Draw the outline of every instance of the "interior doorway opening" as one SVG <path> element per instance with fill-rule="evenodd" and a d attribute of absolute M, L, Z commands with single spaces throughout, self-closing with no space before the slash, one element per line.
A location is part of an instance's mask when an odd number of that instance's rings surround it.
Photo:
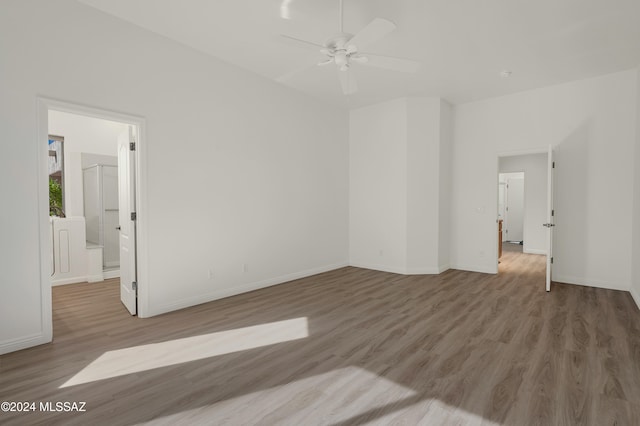
<path fill-rule="evenodd" d="M 141 118 L 43 98 L 38 99 L 38 152 L 42 153 L 41 170 L 45 177 L 40 197 L 43 212 L 46 204 L 47 217 L 42 219 L 41 244 L 42 261 L 43 320 L 49 331 L 49 340 L 53 338 L 51 286 L 83 283 L 87 285 L 101 283 L 120 287 L 123 315 L 139 315 L 140 294 L 139 260 L 147 261 L 143 251 L 144 240 L 140 238 L 141 210 L 140 150 L 144 122 Z M 146 291 L 141 298 L 146 301 Z"/>
<path fill-rule="evenodd" d="M 497 219 L 498 225 L 498 251 L 497 255 L 498 273 L 530 273 L 540 275 L 540 285 L 544 285 L 545 279 L 547 248 L 547 230 L 543 225 L 546 221 L 548 190 L 548 152 L 536 152 L 516 155 L 499 156 L 498 161 L 497 185 L 498 195 Z"/>
<path fill-rule="evenodd" d="M 120 277 L 119 227 L 119 167 L 117 153 L 117 145 L 120 134 L 129 132 L 129 124 L 71 113 L 48 110 L 49 153 L 50 220 L 53 230 L 53 246 L 52 286 L 83 282 L 94 282 Z M 64 141 L 64 150 L 58 149 L 52 152 L 52 147 L 57 148 Z"/>

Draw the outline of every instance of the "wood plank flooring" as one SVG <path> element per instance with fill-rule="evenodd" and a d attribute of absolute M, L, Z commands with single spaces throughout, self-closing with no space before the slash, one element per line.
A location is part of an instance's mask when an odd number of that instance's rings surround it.
<path fill-rule="evenodd" d="M 398 425 L 640 425 L 640 313 L 628 293 L 555 283 L 549 295 L 544 290 L 544 257 L 505 251 L 498 276 L 452 270 L 437 276 L 404 276 L 355 268 L 346 268 L 148 319 L 131 318 L 119 302 L 117 281 L 54 287 L 54 343 L 0 356 L 0 401 L 86 401 L 86 412 L 0 413 L 0 424 L 92 424 L 96 425 L 175 424 Z M 267 337 L 257 334 L 263 324 L 287 324 L 307 318 L 308 337 L 287 338 L 292 330 L 282 329 Z M 121 374 L 107 361 L 118 356 L 134 370 Z M 71 378 L 89 377 L 95 367 L 98 379 L 63 387 Z M 263 346 L 252 343 L 281 336 L 284 340 Z M 247 348 L 224 353 L 224 348 L 240 345 Z M 207 335 L 216 340 L 215 347 L 207 346 Z M 216 355 L 199 357 L 205 351 L 217 350 Z M 233 339 L 224 336 L 240 329 Z"/>

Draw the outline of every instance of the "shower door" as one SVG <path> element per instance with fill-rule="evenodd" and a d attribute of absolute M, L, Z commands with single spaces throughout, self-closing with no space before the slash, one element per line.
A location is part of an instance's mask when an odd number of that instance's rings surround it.
<path fill-rule="evenodd" d="M 118 269 L 120 265 L 119 256 L 119 236 L 117 228 L 119 223 L 118 172 L 118 166 L 97 164 L 83 169 L 84 201 L 84 212 L 86 224 L 86 239 L 88 244 L 103 246 L 103 270 L 109 270 Z"/>

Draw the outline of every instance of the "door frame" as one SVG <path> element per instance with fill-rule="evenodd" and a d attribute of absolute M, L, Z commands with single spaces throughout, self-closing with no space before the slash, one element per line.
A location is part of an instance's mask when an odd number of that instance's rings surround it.
<path fill-rule="evenodd" d="M 136 251 L 138 274 L 138 317 L 148 317 L 148 303 L 149 297 L 148 276 L 147 209 L 148 203 L 147 196 L 147 188 L 146 121 L 144 117 L 79 104 L 46 97 L 37 96 L 37 125 L 36 150 L 38 157 L 38 206 L 40 218 L 39 241 L 40 246 L 41 313 L 42 323 L 44 334 L 48 342 L 52 340 L 52 309 L 51 284 L 49 259 L 52 242 L 49 227 L 49 200 L 47 160 L 48 156 L 46 141 L 48 137 L 48 114 L 50 110 L 114 121 L 136 126 L 138 131 L 136 145 L 135 168 L 136 216 L 136 238 L 137 242 Z"/>
<path fill-rule="evenodd" d="M 496 219 L 495 222 L 495 230 L 494 235 L 498 236 L 498 208 L 500 163 L 500 158 L 508 157 L 521 156 L 535 154 L 549 154 L 549 147 L 547 146 L 542 148 L 537 148 L 525 150 L 521 150 L 498 152 L 495 161 L 495 183 L 494 188 L 496 199 L 495 197 L 494 209 L 495 207 L 494 215 Z M 494 249 L 495 257 L 495 268 L 494 273 L 498 274 L 499 252 L 497 238 L 494 238 L 495 250 Z M 526 207 L 526 199 L 525 201 L 525 209 Z"/>

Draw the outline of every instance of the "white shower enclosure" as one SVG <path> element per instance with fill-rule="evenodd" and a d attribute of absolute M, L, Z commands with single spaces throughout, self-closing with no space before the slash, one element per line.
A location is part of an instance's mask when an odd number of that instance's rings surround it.
<path fill-rule="evenodd" d="M 118 167 L 112 165 L 96 164 L 83 169 L 84 205 L 84 213 L 86 224 L 86 238 L 88 246 L 103 246 L 103 267 L 104 271 L 120 269 L 119 250 L 119 209 L 118 186 Z"/>

